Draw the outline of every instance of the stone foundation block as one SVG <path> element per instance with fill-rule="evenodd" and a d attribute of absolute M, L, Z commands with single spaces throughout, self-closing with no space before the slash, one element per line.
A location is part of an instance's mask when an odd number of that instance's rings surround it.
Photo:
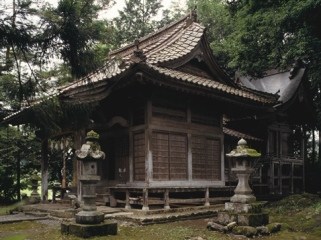
<path fill-rule="evenodd" d="M 104 222 L 104 213 L 96 211 L 82 211 L 78 213 L 77 213 L 75 217 L 76 221 L 76 223 L 83 224 L 98 224 L 102 222 Z"/>
<path fill-rule="evenodd" d="M 83 238 L 87 238 L 95 236 L 99 236 L 116 235 L 117 233 L 117 223 L 107 222 L 102 223 L 98 224 L 80 224 L 72 222 L 62 222 L 61 225 L 61 233 L 66 235 L 68 234 Z"/>
<path fill-rule="evenodd" d="M 233 212 L 220 211 L 219 213 L 218 211 L 218 215 L 217 222 L 223 225 L 226 225 L 232 222 L 237 222 L 238 218 L 238 214 Z"/>
<path fill-rule="evenodd" d="M 255 227 L 265 225 L 269 223 L 269 215 L 264 213 L 250 213 L 246 214 L 238 214 L 238 222 L 237 220 L 238 225 L 245 226 L 250 226 Z"/>
<path fill-rule="evenodd" d="M 218 212 L 218 216 L 217 221 L 219 224 L 226 225 L 232 222 L 237 222 L 238 225 L 243 226 L 251 226 L 255 227 L 265 225 L 269 223 L 269 216 L 268 214 L 260 213 L 240 213 L 225 211 L 220 211 L 222 212 Z"/>
<path fill-rule="evenodd" d="M 261 213 L 262 209 L 266 202 L 258 202 L 243 204 L 245 203 L 240 203 L 226 202 L 225 205 L 225 210 L 238 213 Z"/>
<path fill-rule="evenodd" d="M 237 226 L 232 229 L 232 233 L 236 235 L 243 235 L 249 238 L 252 238 L 255 234 L 256 236 L 257 232 L 256 228 L 249 226 Z"/>

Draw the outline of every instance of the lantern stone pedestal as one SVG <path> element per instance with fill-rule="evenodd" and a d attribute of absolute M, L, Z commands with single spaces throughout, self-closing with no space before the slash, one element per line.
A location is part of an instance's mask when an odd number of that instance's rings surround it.
<path fill-rule="evenodd" d="M 61 225 L 61 232 L 64 234 L 70 234 L 85 238 L 96 236 L 117 235 L 117 223 L 107 222 L 104 221 L 104 213 L 97 211 L 96 202 L 96 185 L 99 180 L 100 182 L 100 177 L 97 173 L 97 162 L 105 158 L 105 154 L 100 150 L 100 146 L 98 143 L 99 135 L 93 131 L 87 132 L 86 143 L 82 145 L 81 149 L 76 151 L 77 160 L 82 161 L 82 168 L 83 172 L 79 179 L 81 183 L 83 195 L 82 196 L 84 203 L 82 209 L 75 217 L 75 222 L 63 222 Z"/>
<path fill-rule="evenodd" d="M 234 189 L 235 194 L 230 198 L 230 202 L 225 203 L 225 210 L 218 213 L 218 223 L 225 225 L 234 222 L 241 226 L 253 226 L 253 227 L 265 225 L 269 223 L 269 215 L 261 212 L 261 210 L 265 203 L 266 202 L 257 202 L 256 198 L 253 194 L 248 182 L 250 175 L 255 170 L 251 166 L 251 159 L 254 157 L 259 157 L 261 154 L 256 151 L 256 150 L 248 148 L 245 140 L 241 139 L 238 143 L 238 147 L 226 156 L 235 158 L 235 167 L 231 169 L 237 175 L 238 179 L 238 184 L 235 190 Z"/>

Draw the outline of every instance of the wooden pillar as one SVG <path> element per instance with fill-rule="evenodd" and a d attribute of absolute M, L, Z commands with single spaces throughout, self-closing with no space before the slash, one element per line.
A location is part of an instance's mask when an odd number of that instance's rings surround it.
<path fill-rule="evenodd" d="M 116 200 L 114 189 L 109 189 L 110 195 L 109 199 L 110 201 L 110 207 L 117 207 L 117 198 Z"/>
<path fill-rule="evenodd" d="M 305 182 L 306 171 L 305 173 L 306 169 L 307 153 L 307 139 L 308 141 L 306 134 L 306 128 L 304 124 L 303 126 L 303 132 L 302 136 L 303 136 L 301 140 L 302 140 L 302 144 L 301 148 L 302 154 L 301 152 L 302 159 L 302 163 L 303 167 L 302 171 L 302 192 L 305 192 L 305 186 L 306 180 Z"/>
<path fill-rule="evenodd" d="M 148 188 L 144 188 L 146 189 L 143 189 L 143 205 L 142 210 L 147 211 L 149 210 L 148 199 Z"/>
<path fill-rule="evenodd" d="M 66 181 L 66 139 L 67 138 L 63 137 L 62 144 L 63 145 L 62 148 L 62 158 L 63 162 L 62 175 L 62 181 L 61 185 L 62 189 L 66 189 L 67 186 Z M 60 197 L 63 198 L 63 196 Z M 62 196 L 62 193 L 61 194 Z"/>
<path fill-rule="evenodd" d="M 205 194 L 205 202 L 204 206 L 210 206 L 209 195 L 209 187 L 206 187 Z"/>
<path fill-rule="evenodd" d="M 169 190 L 167 189 L 165 189 L 164 196 L 164 209 L 170 209 L 169 200 Z"/>
<path fill-rule="evenodd" d="M 48 159 L 48 139 L 46 138 L 42 140 L 41 145 L 41 178 L 42 176 L 41 183 L 41 201 L 43 202 L 47 202 L 48 200 L 48 164 L 49 166 Z"/>
<path fill-rule="evenodd" d="M 146 131 L 145 129 L 145 133 L 146 151 L 145 167 L 146 177 L 146 183 L 149 184 L 151 180 L 152 182 L 153 180 L 153 168 L 152 151 L 151 141 L 152 137 L 152 131 L 151 129 L 147 129 Z"/>
<path fill-rule="evenodd" d="M 290 175 L 291 179 L 291 194 L 295 193 L 294 192 L 294 164 L 292 161 L 291 166 L 291 171 Z"/>
<path fill-rule="evenodd" d="M 276 193 L 274 191 L 274 162 L 275 161 L 271 160 L 270 165 L 270 176 L 271 186 L 270 193 L 272 194 Z"/>
<path fill-rule="evenodd" d="M 279 192 L 282 196 L 283 192 L 282 194 L 282 186 L 283 188 L 282 183 L 282 173 L 283 161 L 281 160 L 279 160 Z"/>
<path fill-rule="evenodd" d="M 81 183 L 79 180 L 79 176 L 81 176 L 82 172 L 82 166 L 81 161 L 78 161 L 75 154 L 74 153 L 73 160 L 73 186 L 76 187 L 77 191 L 77 196 L 79 201 L 83 200 L 82 199 L 81 197 L 82 195 L 82 190 Z M 80 130 L 76 132 L 74 136 L 74 149 L 77 150 L 81 149 L 82 144 L 85 142 L 86 133 L 85 130 Z"/>
<path fill-rule="evenodd" d="M 134 149 L 133 151 L 134 148 L 133 138 L 134 139 L 133 133 L 131 130 L 129 133 L 129 182 L 133 182 L 134 180 Z"/>
<path fill-rule="evenodd" d="M 130 200 L 129 201 L 130 195 L 130 193 L 128 189 L 126 189 L 126 202 L 125 209 L 131 209 Z"/>
<path fill-rule="evenodd" d="M 193 175 L 192 162 L 192 138 L 191 134 L 188 134 L 187 145 L 188 143 L 188 160 L 187 158 L 188 163 L 186 164 L 188 164 L 187 168 L 188 174 L 188 181 L 192 181 L 193 176 L 192 173 Z"/>
<path fill-rule="evenodd" d="M 152 149 L 152 145 L 151 147 L 152 139 L 152 129 L 150 129 L 150 124 L 152 116 L 152 102 L 149 98 L 146 105 L 145 124 L 145 171 L 146 173 L 145 178 L 147 185 L 151 182 L 149 181 L 153 181 L 153 168 Z"/>

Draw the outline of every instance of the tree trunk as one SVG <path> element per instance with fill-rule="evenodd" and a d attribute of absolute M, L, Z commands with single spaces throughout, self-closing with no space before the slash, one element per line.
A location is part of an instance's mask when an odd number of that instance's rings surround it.
<path fill-rule="evenodd" d="M 320 164 L 321 162 L 321 156 L 320 152 L 321 148 L 321 132 L 319 128 L 318 131 L 319 136 L 318 143 L 318 158 Z"/>
<path fill-rule="evenodd" d="M 316 157 L 315 138 L 315 131 L 313 126 L 312 131 L 312 155 L 311 159 L 312 157 L 311 162 L 312 166 L 314 166 Z"/>
<path fill-rule="evenodd" d="M 44 139 L 42 140 L 41 149 L 41 169 L 42 175 L 41 173 L 42 178 L 41 183 L 41 198 L 42 202 L 47 202 L 48 198 L 48 164 L 49 166 L 48 157 L 48 139 Z"/>
<path fill-rule="evenodd" d="M 21 165 L 20 167 L 21 158 L 20 154 L 21 154 L 20 152 L 17 157 L 16 169 L 17 171 L 17 180 L 16 178 L 17 182 L 16 188 L 17 190 L 17 200 L 20 201 L 21 201 L 21 196 L 20 192 L 21 188 Z"/>

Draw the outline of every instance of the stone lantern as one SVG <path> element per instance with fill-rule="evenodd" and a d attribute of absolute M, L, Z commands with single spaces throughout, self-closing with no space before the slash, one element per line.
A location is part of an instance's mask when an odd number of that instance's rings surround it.
<path fill-rule="evenodd" d="M 235 162 L 235 166 L 230 170 L 237 175 L 238 179 L 238 184 L 235 190 L 234 189 L 235 194 L 230 200 L 231 202 L 242 203 L 250 203 L 256 201 L 256 197 L 252 194 L 252 190 L 249 185 L 248 181 L 249 181 L 250 174 L 254 172 L 254 170 L 251 166 L 251 161 L 252 163 L 253 158 L 257 158 L 261 156 L 255 149 L 251 149 L 247 147 L 247 142 L 243 139 L 239 140 L 237 148 L 231 151 L 230 153 L 226 154 L 226 156 L 234 158 Z"/>
<path fill-rule="evenodd" d="M 33 204 L 40 203 L 41 198 L 38 192 L 38 188 L 39 184 L 38 183 L 41 179 L 38 174 L 36 170 L 35 169 L 31 177 L 30 178 L 31 185 L 32 189 L 32 192 L 29 198 L 29 203 Z"/>
<path fill-rule="evenodd" d="M 100 150 L 100 146 L 98 142 L 99 135 L 93 131 L 87 133 L 86 139 L 86 143 L 82 145 L 81 149 L 75 151 L 76 157 L 77 155 L 77 160 L 81 161 L 83 166 L 83 170 L 82 174 L 79 179 L 82 185 L 83 196 L 82 196 L 84 203 L 82 211 L 76 214 L 76 223 L 92 224 L 104 222 L 104 214 L 100 212 L 97 212 L 96 201 L 96 183 L 100 180 L 100 176 L 97 175 L 97 162 L 103 160 L 105 157 L 105 153 Z"/>
<path fill-rule="evenodd" d="M 253 160 L 253 158 L 257 158 L 262 155 L 254 149 L 248 148 L 247 143 L 244 139 L 239 140 L 237 148 L 225 155 L 228 157 L 232 157 L 235 162 L 235 166 L 231 170 L 237 175 L 238 179 L 238 183 L 236 188 L 234 191 L 235 195 L 230 198 L 230 202 L 225 202 L 225 210 L 218 213 L 218 222 L 221 224 L 227 224 L 235 221 L 238 225 L 247 226 L 260 226 L 269 223 L 269 218 L 268 214 L 262 213 L 261 210 L 265 203 L 263 202 L 256 202 L 256 198 L 253 194 L 248 182 L 250 175 L 255 170 L 251 167 L 251 163 Z"/>
<path fill-rule="evenodd" d="M 105 158 L 105 153 L 101 150 L 98 142 L 99 136 L 95 131 L 91 131 L 87 133 L 86 139 L 86 143 L 82 145 L 81 149 L 75 151 L 77 158 L 82 164 L 82 173 L 79 179 L 82 186 L 82 196 L 84 203 L 81 210 L 75 217 L 76 223 L 70 222 L 63 222 L 61 225 L 61 232 L 64 234 L 72 234 L 81 237 L 86 238 L 94 236 L 117 235 L 117 223 L 105 222 L 104 219 L 104 213 L 97 211 L 96 202 L 96 185 L 100 178 L 97 171 L 98 160 L 99 162 Z"/>

